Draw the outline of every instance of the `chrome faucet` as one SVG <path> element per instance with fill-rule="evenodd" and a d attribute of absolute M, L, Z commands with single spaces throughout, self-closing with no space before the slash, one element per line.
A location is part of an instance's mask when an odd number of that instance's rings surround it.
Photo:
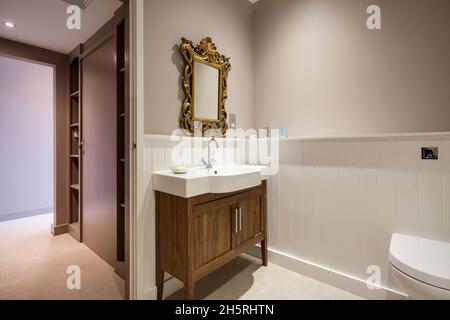
<path fill-rule="evenodd" d="M 208 143 L 208 159 L 206 162 L 204 158 L 202 158 L 202 163 L 205 168 L 210 169 L 214 166 L 212 164 L 214 160 L 212 159 L 211 158 L 211 143 L 215 142 L 216 148 L 219 148 L 219 145 L 215 137 L 212 137 L 210 141 Z"/>

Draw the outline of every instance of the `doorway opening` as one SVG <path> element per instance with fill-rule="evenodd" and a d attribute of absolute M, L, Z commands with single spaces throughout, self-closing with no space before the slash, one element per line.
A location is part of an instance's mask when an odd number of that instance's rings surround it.
<path fill-rule="evenodd" d="M 5 221 L 32 216 L 47 214 L 51 220 L 54 209 L 54 124 L 54 68 L 51 66 L 4 56 L 0 56 L 0 138 L 0 150 L 3 150 L 0 171 L 0 191 L 2 198 L 0 205 L 0 221 Z"/>
<path fill-rule="evenodd" d="M 33 279 L 34 295 L 18 293 L 17 298 L 62 299 L 70 297 L 88 299 L 121 299 L 129 297 L 129 218 L 131 202 L 129 195 L 129 186 L 131 159 L 129 95 L 128 36 L 128 5 L 117 0 L 103 4 L 96 2 L 83 12 L 84 29 L 79 33 L 59 28 L 58 21 L 52 22 L 59 35 L 51 39 L 38 37 L 45 32 L 29 27 L 24 20 L 18 20 L 17 25 L 23 27 L 8 32 L 5 39 L 0 37 L 0 54 L 15 61 L 45 68 L 52 77 L 49 81 L 51 109 L 50 119 L 42 126 L 53 135 L 47 140 L 50 150 L 48 162 L 41 159 L 44 153 L 43 134 L 32 126 L 45 122 L 31 112 L 22 112 L 28 119 L 15 125 L 8 114 L 1 113 L 1 150 L 8 154 L 8 158 L 2 157 L 1 187 L 1 203 L 6 206 L 6 198 L 20 207 L 7 217 L 10 224 L 0 225 L 0 262 L 6 262 L 11 271 L 19 270 L 28 263 L 28 269 L 41 268 L 40 277 Z M 29 93 L 33 97 L 33 90 L 22 86 L 26 83 L 23 79 L 13 82 L 14 78 L 1 70 L 0 78 L 10 86 L 4 88 L 8 93 L 18 92 L 21 98 Z M 80 266 L 83 275 L 81 292 L 65 289 L 69 266 Z M 33 210 L 19 208 L 45 192 L 50 196 L 49 204 Z M 34 10 L 1 3 L 12 17 Z M 3 165 L 5 160 L 19 167 L 21 161 L 28 161 L 33 165 L 27 165 L 18 173 Z M 14 238 L 18 244 L 26 239 L 28 244 L 25 257 L 8 239 Z M 49 7 L 55 10 L 42 17 L 55 16 L 67 6 L 61 1 Z M 13 294 L 2 280 L 0 287 L 0 297 L 13 298 Z M 14 281 L 23 283 L 24 287 L 31 284 L 23 274 L 18 274 Z M 25 155 L 15 151 L 14 147 L 23 148 L 31 144 Z M 24 263 L 11 263 L 16 251 Z M 49 284 L 55 284 L 60 287 L 50 294 L 47 289 L 51 289 Z M 32 241 L 32 234 L 41 234 L 41 241 Z M 12 192 L 18 185 L 18 195 L 12 196 L 5 191 Z M 28 261 L 45 254 L 45 259 L 32 262 Z M 103 19 L 95 18 L 92 12 L 101 12 Z M 49 188 L 41 186 L 49 178 L 51 183 Z M 108 145 L 108 155 L 99 149 Z M 42 86 L 44 77 L 40 76 L 37 82 Z M 103 182 L 101 188 L 94 187 L 96 182 Z M 57 268 L 50 261 L 57 261 L 58 270 L 47 270 Z M 25 219 L 34 219 L 32 223 L 24 224 Z M 20 159 L 11 160 L 11 153 Z M 8 229 L 14 230 L 7 239 Z M 4 173 L 11 173 L 3 180 Z M 49 247 L 39 246 L 45 242 Z M 2 111 L 6 104 L 1 102 Z M 45 90 L 35 89 L 40 93 Z M 40 281 L 47 276 L 47 281 Z M 43 169 L 42 161 L 47 169 Z"/>

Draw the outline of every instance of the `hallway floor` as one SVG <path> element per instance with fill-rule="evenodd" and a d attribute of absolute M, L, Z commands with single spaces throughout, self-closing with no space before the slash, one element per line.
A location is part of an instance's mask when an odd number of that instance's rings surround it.
<path fill-rule="evenodd" d="M 53 300 L 58 299 L 91 299 L 96 300 L 100 299 L 117 300 L 123 299 L 124 281 L 116 275 L 112 267 L 105 262 L 83 244 L 79 243 L 67 234 L 55 237 L 51 235 L 50 231 L 53 215 L 51 214 L 3 222 L 0 223 L 0 300 L 35 299 Z M 69 276 L 66 272 L 67 268 L 72 265 L 80 266 L 81 272 L 81 290 L 67 290 L 66 281 Z"/>
<path fill-rule="evenodd" d="M 111 267 L 83 244 L 79 243 L 68 234 L 54 237 L 50 233 L 52 214 L 9 221 L 0 222 L 0 300 L 37 299 L 51 300 L 58 299 L 97 299 L 118 300 L 123 299 L 124 282 Z M 244 254 L 198 282 L 196 292 L 196 299 L 231 300 L 243 299 L 254 300 L 290 299 L 300 300 L 304 299 L 347 300 L 361 299 L 360 297 L 270 263 L 267 268 L 262 267 L 259 259 Z M 66 283 L 68 276 L 66 270 L 71 264 L 81 267 L 81 290 L 67 290 Z M 183 299 L 183 289 L 171 295 L 166 299 Z"/>
<path fill-rule="evenodd" d="M 363 299 L 358 296 L 321 282 L 289 270 L 269 262 L 269 266 L 264 268 L 261 264 L 261 260 L 249 255 L 243 254 L 238 258 L 230 262 L 221 268 L 199 281 L 196 286 L 196 299 L 215 300 L 358 300 Z M 183 299 L 183 290 L 179 290 L 165 299 L 171 300 Z"/>

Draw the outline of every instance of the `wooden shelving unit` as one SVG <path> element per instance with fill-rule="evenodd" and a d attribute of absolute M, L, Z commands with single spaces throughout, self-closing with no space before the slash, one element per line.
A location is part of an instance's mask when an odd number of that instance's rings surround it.
<path fill-rule="evenodd" d="M 128 156 L 128 147 L 126 131 L 128 127 L 127 123 L 129 116 L 127 110 L 126 91 L 126 76 L 125 21 L 117 25 L 116 33 L 117 55 L 117 260 L 118 264 L 116 270 L 119 274 L 124 273 L 123 268 L 125 260 L 125 219 L 128 205 L 126 181 L 127 177 L 126 173 L 128 166 L 127 158 Z"/>
<path fill-rule="evenodd" d="M 81 73 L 80 56 L 81 48 L 77 48 L 71 55 L 70 70 L 70 124 L 68 129 L 70 130 L 70 150 L 68 156 L 70 163 L 70 184 L 69 189 L 70 195 L 69 232 L 71 235 L 79 241 L 81 241 L 81 157 L 80 147 L 81 125 L 81 104 L 80 100 L 81 96 Z"/>
<path fill-rule="evenodd" d="M 68 233 L 79 241 L 83 242 L 115 268 L 116 273 L 125 279 L 125 297 L 129 298 L 129 249 L 130 245 L 129 232 L 130 210 L 129 187 L 131 146 L 135 149 L 135 144 L 130 142 L 130 96 L 129 87 L 130 83 L 129 70 L 129 11 L 128 0 L 116 11 L 111 19 L 84 43 L 80 45 L 69 54 L 69 89 L 67 95 L 69 106 L 69 145 L 66 156 L 70 166 L 67 188 L 70 197 L 68 217 Z M 95 192 L 105 185 L 96 182 L 109 183 L 114 177 L 117 183 L 115 195 L 111 189 L 107 190 L 109 196 L 103 198 Z M 109 152 L 100 154 L 100 148 L 92 147 L 101 144 L 100 139 L 106 140 Z M 114 244 L 110 243 L 113 233 L 117 241 L 115 262 L 112 254 Z M 115 66 L 113 60 L 101 60 L 106 56 L 105 52 L 115 54 Z M 92 209 L 92 203 L 105 204 L 100 213 L 96 208 Z M 98 110 L 109 113 L 114 118 L 98 116 Z M 103 172 L 95 172 L 97 167 L 106 168 Z M 114 82 L 116 86 L 116 97 L 113 92 Z M 102 86 L 96 87 L 97 82 L 101 81 Z M 116 226 L 111 223 L 117 217 Z M 110 47 L 115 45 L 116 52 Z"/>

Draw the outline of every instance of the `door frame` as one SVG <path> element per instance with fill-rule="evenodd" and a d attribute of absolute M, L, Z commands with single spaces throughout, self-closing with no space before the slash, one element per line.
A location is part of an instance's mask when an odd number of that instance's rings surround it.
<path fill-rule="evenodd" d="M 144 141 L 145 137 L 144 132 L 144 0 L 129 0 L 129 64 L 130 86 L 129 102 L 130 108 L 130 142 L 132 146 L 130 154 L 130 191 L 129 244 L 129 298 L 133 300 L 142 298 L 144 290 L 142 282 L 143 271 L 142 268 L 143 263 L 138 258 L 140 250 L 144 248 L 143 237 L 137 233 L 139 212 L 143 210 L 145 198 L 143 175 L 144 169 L 143 164 Z"/>
<path fill-rule="evenodd" d="M 68 93 L 69 89 L 68 72 L 68 63 L 69 59 L 68 55 L 6 39 L 0 38 L 0 55 L 11 58 L 52 67 L 53 71 L 54 92 L 53 103 L 53 171 L 54 175 L 53 180 L 54 208 L 53 217 L 53 223 L 51 227 L 52 234 L 57 235 L 67 233 L 69 218 L 69 164 L 67 160 L 67 154 L 69 154 L 69 133 L 67 129 L 69 122 L 69 115 L 68 108 L 69 104 Z"/>
<path fill-rule="evenodd" d="M 130 154 L 130 173 L 129 177 L 130 209 L 128 229 L 129 233 L 129 273 L 127 289 L 131 300 L 142 298 L 143 291 L 138 282 L 138 274 L 144 272 L 138 265 L 138 249 L 143 247 L 142 239 L 138 238 L 137 229 L 138 212 L 143 208 L 144 199 L 143 176 L 144 124 L 144 14 L 144 0 L 128 0 L 129 10 L 129 60 L 130 92 L 129 96 L 130 114 L 130 142 L 132 146 Z M 0 55 L 46 65 L 54 68 L 54 178 L 54 220 L 51 228 L 52 234 L 57 235 L 68 233 L 70 195 L 69 188 L 70 168 L 67 159 L 69 152 L 69 132 L 68 127 L 70 122 L 69 103 L 69 55 L 64 54 L 6 39 L 0 37 Z"/>
<path fill-rule="evenodd" d="M 129 208 L 125 215 L 125 263 L 123 267 L 125 271 L 124 277 L 125 283 L 125 299 L 135 299 L 132 293 L 132 289 L 135 285 L 133 270 L 133 261 L 134 239 L 136 235 L 134 232 L 132 220 L 134 215 L 135 202 L 136 178 L 137 174 L 136 170 L 137 154 L 135 146 L 137 144 L 134 132 L 136 131 L 137 116 L 134 110 L 133 103 L 132 84 L 135 67 L 132 66 L 133 60 L 131 52 L 133 29 L 134 23 L 132 19 L 131 7 L 129 1 L 124 1 L 124 4 L 115 11 L 114 16 L 83 44 L 81 46 L 81 51 L 79 55 L 80 65 L 83 66 L 84 60 L 87 57 L 101 46 L 113 37 L 116 44 L 116 38 L 117 26 L 122 22 L 124 22 L 128 31 L 125 35 L 125 46 L 129 50 L 125 49 L 125 66 L 128 71 L 126 77 L 125 84 L 129 86 L 125 88 L 125 97 L 128 102 L 129 117 L 128 124 L 129 129 L 128 134 L 130 138 L 128 151 L 129 155 L 129 168 L 125 178 L 129 186 L 128 194 L 129 200 Z M 80 79 L 80 89 L 84 80 Z M 83 202 L 83 198 L 81 194 L 81 207 Z M 83 102 L 80 103 L 81 109 L 83 109 Z M 83 131 L 80 135 L 83 136 Z"/>

